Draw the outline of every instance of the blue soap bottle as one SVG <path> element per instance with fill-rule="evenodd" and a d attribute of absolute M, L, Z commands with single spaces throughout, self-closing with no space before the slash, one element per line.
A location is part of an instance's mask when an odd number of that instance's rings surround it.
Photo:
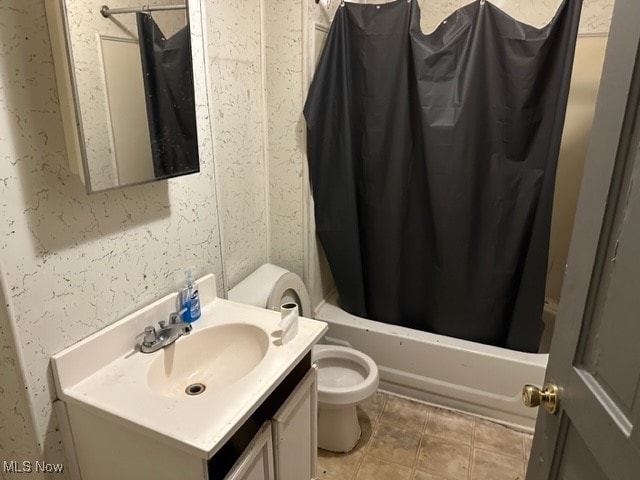
<path fill-rule="evenodd" d="M 191 268 L 186 271 L 186 283 L 181 293 L 181 307 L 183 311 L 182 318 L 183 321 L 189 323 L 194 321 L 200 318 L 201 312 L 198 286 L 194 279 Z"/>

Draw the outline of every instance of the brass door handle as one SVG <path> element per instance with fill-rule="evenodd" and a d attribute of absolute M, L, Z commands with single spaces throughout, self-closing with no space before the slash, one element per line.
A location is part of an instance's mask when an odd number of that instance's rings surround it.
<path fill-rule="evenodd" d="M 536 407 L 542 404 L 550 414 L 554 414 L 557 412 L 559 400 L 558 397 L 559 388 L 554 384 L 546 382 L 542 390 L 538 387 L 528 384 L 523 387 L 522 394 L 522 400 L 525 406 L 530 407 Z"/>

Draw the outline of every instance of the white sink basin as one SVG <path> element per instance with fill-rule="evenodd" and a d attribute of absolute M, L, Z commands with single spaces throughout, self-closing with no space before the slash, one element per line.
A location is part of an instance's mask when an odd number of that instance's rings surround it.
<path fill-rule="evenodd" d="M 230 323 L 207 328 L 183 337 L 171 345 L 162 349 L 149 366 L 147 380 L 149 388 L 160 395 L 171 397 L 185 397 L 199 395 L 213 394 L 220 389 L 231 385 L 252 371 L 264 358 L 269 346 L 269 338 L 264 330 L 251 324 Z"/>

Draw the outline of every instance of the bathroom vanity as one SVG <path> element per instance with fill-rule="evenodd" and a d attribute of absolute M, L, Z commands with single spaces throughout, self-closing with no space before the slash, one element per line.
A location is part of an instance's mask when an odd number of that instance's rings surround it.
<path fill-rule="evenodd" d="M 167 319 L 175 309 L 176 295 L 172 294 L 102 330 L 52 357 L 52 368 L 64 423 L 70 431 L 65 444 L 70 463 L 75 458 L 82 479 L 201 479 L 302 480 L 315 476 L 317 412 L 316 368 L 311 364 L 311 348 L 327 330 L 327 324 L 300 317 L 298 334 L 284 346 L 280 340 L 279 313 L 216 298 L 215 278 L 210 274 L 199 281 L 203 317 L 194 323 L 192 331 L 164 348 L 149 354 L 141 353 L 135 339 L 145 328 Z"/>

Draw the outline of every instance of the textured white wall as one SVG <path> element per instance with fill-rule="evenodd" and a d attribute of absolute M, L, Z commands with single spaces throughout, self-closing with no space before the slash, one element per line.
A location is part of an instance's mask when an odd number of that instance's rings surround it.
<path fill-rule="evenodd" d="M 562 0 L 487 0 L 518 20 L 540 28 L 550 21 Z M 581 18 L 580 33 L 607 33 L 613 9 L 614 0 L 583 0 L 583 8 Z M 471 3 L 473 0 L 418 0 L 422 12 L 421 21 L 422 30 L 426 33 L 430 32 L 457 9 Z M 341 0 L 320 0 L 319 7 L 326 11 L 332 17 Z M 386 3 L 393 0 L 353 0 L 353 3 Z"/>
<path fill-rule="evenodd" d="M 271 261 L 304 277 L 304 183 L 306 179 L 303 174 L 305 158 L 305 127 L 302 115 L 304 97 L 303 84 L 303 43 L 302 38 L 303 2 L 287 0 L 268 0 L 265 17 L 266 45 L 267 110 L 268 131 L 270 221 L 271 249 Z"/>
<path fill-rule="evenodd" d="M 7 308 L 7 303 L 4 293 L 4 286 L 0 278 L 0 436 L 0 469 L 4 460 L 22 460 L 28 458 L 34 459 L 40 456 L 37 447 L 37 442 L 33 426 L 32 418 L 28 407 L 21 367 L 19 362 Z M 0 478 L 5 478 L 4 474 L 0 471 Z"/>
<path fill-rule="evenodd" d="M 44 454 L 50 461 L 63 461 L 57 423 L 50 406 L 54 394 L 49 365 L 50 355 L 181 286 L 185 266 L 195 266 L 197 275 L 210 271 L 222 277 L 210 119 L 214 117 L 218 131 L 235 130 L 237 123 L 223 117 L 223 105 L 232 104 L 241 109 L 248 100 L 246 91 L 235 99 L 231 92 L 219 95 L 217 110 L 210 112 L 207 101 L 207 84 L 220 85 L 219 79 L 204 79 L 204 61 L 196 73 L 197 109 L 202 173 L 87 197 L 79 180 L 68 173 L 43 0 L 3 0 L 0 4 L 0 216 L 4 228 L 0 237 L 0 273 L 8 294 L 0 315 L 2 376 L 0 386 L 0 456 L 18 460 Z M 224 149 L 217 151 L 216 163 L 230 166 L 240 152 Z M 254 239 L 252 233 L 240 225 L 230 233 L 249 237 L 264 250 L 263 238 Z M 194 41 L 194 54 L 204 56 L 201 42 Z M 248 128 L 244 142 L 250 144 L 252 135 L 263 136 Z M 8 333 L 7 324 L 15 326 L 16 344 Z M 236 22 L 244 21 L 244 11 L 237 11 Z M 199 35 L 199 24 L 192 23 L 193 34 Z M 17 363 L 16 350 L 23 358 L 22 364 Z M 230 244 L 236 243 L 231 235 L 225 239 Z M 198 7 L 198 2 L 192 1 L 192 11 Z M 20 381 L 20 373 L 26 378 L 26 385 Z M 231 257 L 229 269 L 234 270 Z"/>
<path fill-rule="evenodd" d="M 562 0 L 488 0 L 516 19 L 537 27 L 543 26 L 549 22 L 560 4 Z M 583 0 L 583 7 L 580 26 L 580 33 L 604 33 L 608 32 L 614 0 Z M 466 0 L 419 0 L 422 12 L 421 25 L 423 32 L 430 32 L 443 20 L 451 14 L 455 9 L 473 2 Z"/>
<path fill-rule="evenodd" d="M 216 2 L 206 0 L 208 48 L 208 64 L 211 77 L 209 84 L 209 95 L 214 128 L 214 156 L 219 193 L 219 206 L 225 270 L 225 289 L 231 288 L 268 259 L 268 222 L 267 181 L 268 170 L 265 163 L 265 151 L 262 64 L 261 0 L 240 0 Z"/>
<path fill-rule="evenodd" d="M 550 21 L 562 0 L 487 0 L 518 20 L 537 27 L 542 27 Z M 590 34 L 607 33 L 608 31 L 614 4 L 614 0 L 583 0 L 583 4 L 579 34 Z M 452 14 L 455 10 L 473 2 L 469 0 L 418 0 L 421 11 L 421 27 L 424 34 L 432 31 L 445 19 Z M 332 17 L 340 4 L 340 0 L 320 0 L 317 9 L 325 12 L 327 16 Z M 394 0 L 353 0 L 353 3 L 387 3 Z M 323 15 L 318 14 L 318 19 Z"/>

